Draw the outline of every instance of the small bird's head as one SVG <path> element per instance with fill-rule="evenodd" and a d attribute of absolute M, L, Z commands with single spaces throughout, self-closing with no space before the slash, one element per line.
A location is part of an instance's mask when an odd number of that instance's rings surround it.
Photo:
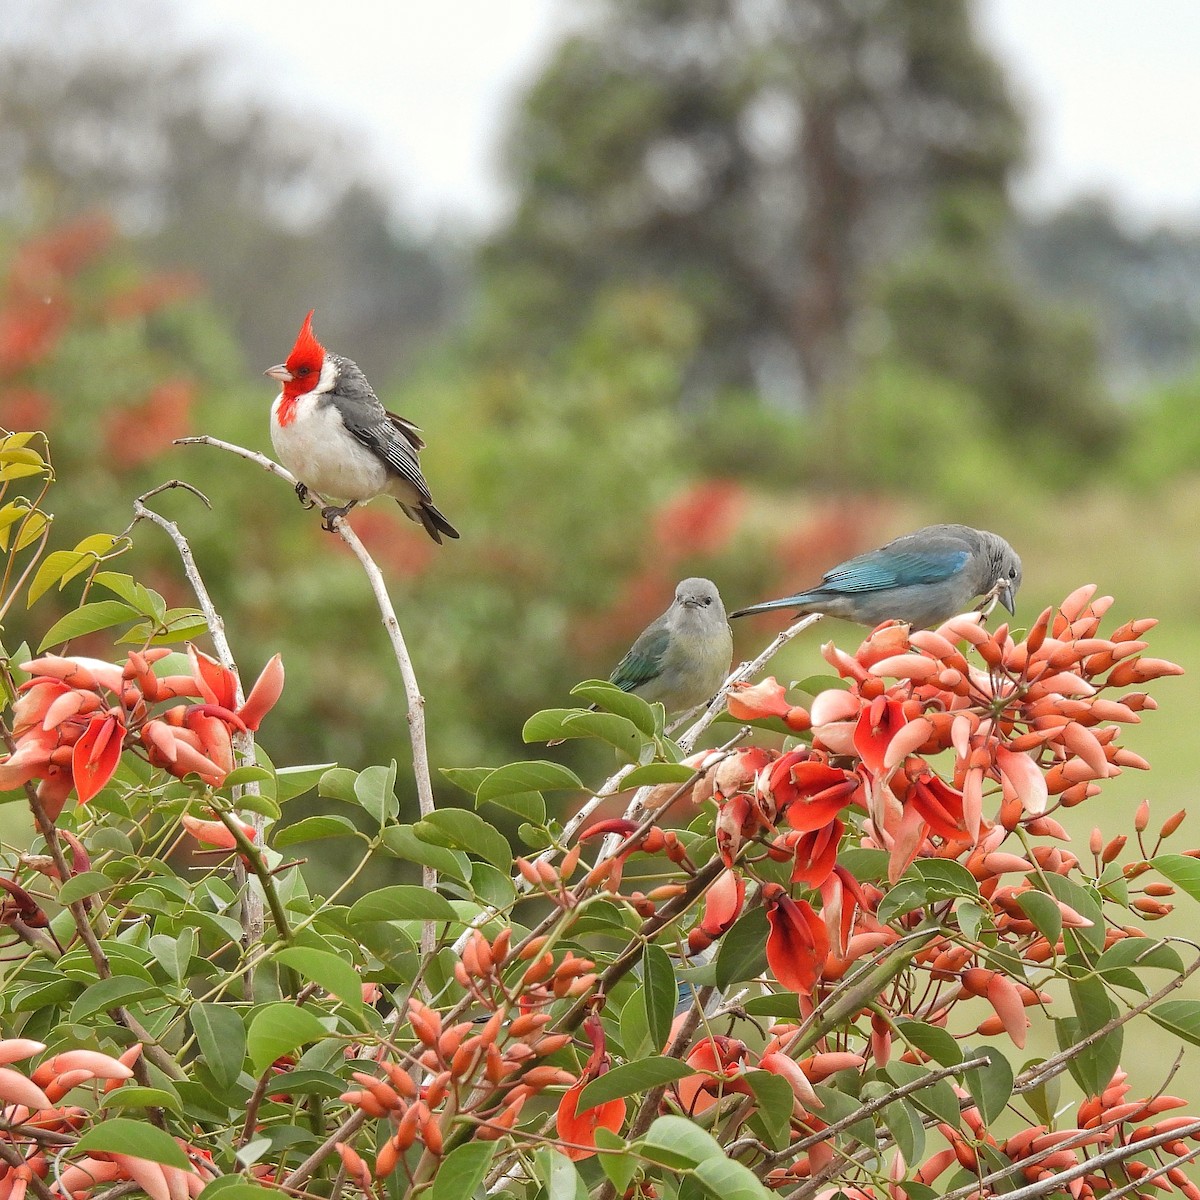
<path fill-rule="evenodd" d="M 688 611 L 703 614 L 718 614 L 721 620 L 725 619 L 724 609 L 716 586 L 708 579 L 695 577 L 683 580 L 677 587 L 675 594 L 675 604 Z"/>
<path fill-rule="evenodd" d="M 1020 558 L 1006 540 L 996 535 L 991 535 L 994 540 L 990 556 L 993 571 L 992 592 L 1010 614 L 1015 613 L 1015 598 L 1022 581 L 1022 566 Z"/>
<path fill-rule="evenodd" d="M 333 378 L 325 378 L 333 372 L 325 370 L 331 359 L 312 331 L 313 309 L 306 316 L 295 343 L 285 363 L 270 367 L 264 374 L 281 382 L 284 397 L 289 400 L 309 393 L 327 391 L 333 384 Z"/>

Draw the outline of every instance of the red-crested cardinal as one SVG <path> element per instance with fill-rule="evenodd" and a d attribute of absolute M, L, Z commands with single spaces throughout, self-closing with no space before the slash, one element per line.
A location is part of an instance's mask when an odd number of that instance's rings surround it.
<path fill-rule="evenodd" d="M 425 445 L 415 424 L 384 409 L 359 367 L 353 361 L 325 350 L 313 333 L 310 309 L 287 361 L 263 372 L 283 385 L 271 408 L 271 438 L 278 457 L 298 481 L 295 489 L 302 503 L 311 508 L 309 489 L 348 501 L 343 505 L 322 508 L 323 528 L 332 531 L 332 518 L 346 515 L 356 504 L 386 492 L 394 498 L 409 518 L 420 523 L 435 542 L 442 543 L 442 535 L 458 539 L 459 533 L 434 504 L 419 466 L 418 453 Z"/>

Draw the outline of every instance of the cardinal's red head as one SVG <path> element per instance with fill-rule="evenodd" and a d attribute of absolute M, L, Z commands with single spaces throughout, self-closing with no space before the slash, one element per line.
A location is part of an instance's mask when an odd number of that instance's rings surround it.
<path fill-rule="evenodd" d="M 281 420 L 286 423 L 285 414 L 291 411 L 297 398 L 310 392 L 318 386 L 326 356 L 325 349 L 316 338 L 312 330 L 313 310 L 309 310 L 305 318 L 295 343 L 285 363 L 270 368 L 264 373 L 282 383 L 283 404 L 281 408 Z"/>

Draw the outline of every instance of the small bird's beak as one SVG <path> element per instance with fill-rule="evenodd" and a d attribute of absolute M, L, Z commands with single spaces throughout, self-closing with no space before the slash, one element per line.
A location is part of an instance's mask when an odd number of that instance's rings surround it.
<path fill-rule="evenodd" d="M 292 381 L 293 377 L 285 364 L 278 364 L 264 371 L 264 375 L 268 376 L 282 383 L 286 383 Z"/>
<path fill-rule="evenodd" d="M 997 597 L 999 601 L 1009 613 L 1015 615 L 1015 598 L 1010 584 L 1002 581 L 997 588 Z"/>

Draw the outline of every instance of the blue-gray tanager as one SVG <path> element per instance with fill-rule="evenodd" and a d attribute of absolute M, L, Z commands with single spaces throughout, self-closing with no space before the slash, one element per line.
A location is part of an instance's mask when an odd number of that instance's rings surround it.
<path fill-rule="evenodd" d="M 706 702 L 716 694 L 730 672 L 733 650 L 732 635 L 717 587 L 707 578 L 688 578 L 679 583 L 672 605 L 643 631 L 609 677 L 611 683 L 652 703 L 661 702 L 668 713 L 684 711 Z"/>
<path fill-rule="evenodd" d="M 997 599 L 1012 614 L 1022 577 L 1021 560 L 1006 540 L 999 535 L 958 524 L 931 525 L 898 538 L 884 546 L 851 559 L 829 570 L 817 587 L 785 598 L 761 603 L 735 611 L 733 617 L 783 608 L 796 609 L 796 616 L 817 612 L 871 626 L 895 619 L 917 628 L 931 627 L 970 608 L 978 596 Z"/>

